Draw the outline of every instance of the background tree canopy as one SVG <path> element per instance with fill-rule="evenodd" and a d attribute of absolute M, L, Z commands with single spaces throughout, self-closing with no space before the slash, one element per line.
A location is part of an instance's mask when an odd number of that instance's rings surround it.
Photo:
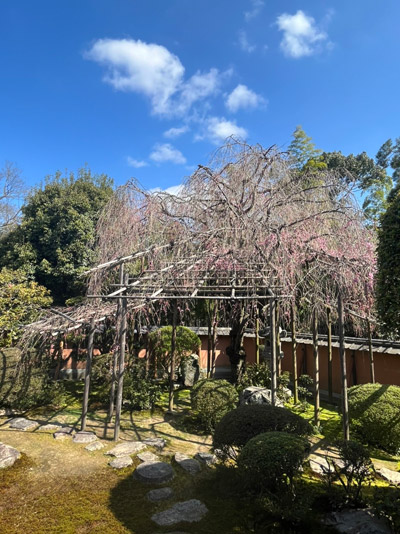
<path fill-rule="evenodd" d="M 35 189 L 28 197 L 22 209 L 22 219 L 20 224 L 0 240 L 0 267 L 6 266 L 13 269 L 20 269 L 34 277 L 36 281 L 50 290 L 56 303 L 63 304 L 66 300 L 83 294 L 83 284 L 77 277 L 84 269 L 91 265 L 94 260 L 95 228 L 101 210 L 113 193 L 113 181 L 105 175 L 92 175 L 90 169 L 82 168 L 76 178 L 73 173 L 63 177 L 59 172 L 53 177 L 47 180 L 44 186 Z"/>
<path fill-rule="evenodd" d="M 384 324 L 385 333 L 396 337 L 400 337 L 400 182 L 392 191 L 388 198 L 388 207 L 381 219 L 381 225 L 378 234 L 378 270 L 376 295 L 378 315 Z"/>

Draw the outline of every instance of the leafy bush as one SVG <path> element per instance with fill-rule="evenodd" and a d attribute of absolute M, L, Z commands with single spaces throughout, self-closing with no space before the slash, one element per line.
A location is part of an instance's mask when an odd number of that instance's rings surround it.
<path fill-rule="evenodd" d="M 349 504 L 357 506 L 361 505 L 361 493 L 363 485 L 372 480 L 374 471 L 372 462 L 367 449 L 361 444 L 355 441 L 343 441 L 338 443 L 339 461 L 332 459 L 328 459 L 328 468 L 324 468 L 325 474 L 329 489 L 332 490 L 332 483 L 338 481 L 341 485 L 345 493 L 345 505 Z"/>
<path fill-rule="evenodd" d="M 172 336 L 172 326 L 168 326 L 160 329 L 149 334 L 149 342 L 153 352 L 157 359 L 158 364 L 160 365 L 164 372 L 167 372 L 170 363 L 170 359 Z M 175 346 L 176 364 L 178 368 L 183 357 L 197 352 L 201 343 L 200 338 L 188 328 L 179 325 L 176 329 L 176 348 Z"/>
<path fill-rule="evenodd" d="M 267 432 L 254 437 L 246 444 L 238 457 L 238 466 L 245 484 L 256 491 L 267 492 L 274 494 L 285 493 L 294 489 L 294 480 L 300 469 L 309 451 L 309 445 L 306 439 L 286 432 Z"/>
<path fill-rule="evenodd" d="M 146 370 L 145 363 L 140 361 L 136 361 L 127 368 L 124 381 L 124 400 L 128 401 L 132 409 L 139 410 L 152 409 L 157 401 L 160 399 L 162 392 L 162 387 L 160 383 L 151 378 Z"/>
<path fill-rule="evenodd" d="M 396 486 L 392 485 L 388 487 L 380 488 L 376 487 L 374 491 L 373 502 L 375 511 L 379 517 L 385 518 L 389 523 L 394 533 L 400 532 L 400 489 Z"/>
<path fill-rule="evenodd" d="M 264 362 L 248 366 L 243 374 L 238 386 L 238 390 L 242 391 L 250 386 L 255 386 L 270 389 L 271 387 L 271 373 L 269 365 Z M 283 388 L 287 388 L 290 380 L 290 374 L 286 371 L 281 374 L 277 379 L 277 387 L 278 389 L 277 396 L 286 400 L 286 395 Z"/>
<path fill-rule="evenodd" d="M 299 398 L 302 403 L 307 404 L 308 399 L 312 397 L 312 393 L 310 390 L 312 387 L 314 382 L 312 378 L 308 375 L 306 374 L 302 374 L 298 379 L 298 394 Z"/>
<path fill-rule="evenodd" d="M 51 372 L 55 362 L 46 354 L 33 351 L 27 353 L 22 356 L 18 349 L 9 348 L 0 350 L 0 407 L 10 408 L 16 410 L 25 410 L 31 408 L 48 404 L 58 404 L 64 391 L 63 385 L 51 380 Z"/>
<path fill-rule="evenodd" d="M 236 407 L 238 400 L 238 394 L 234 386 L 225 380 L 220 380 L 204 379 L 197 382 L 192 389 L 191 394 L 191 398 L 192 408 L 198 412 L 199 420 L 207 431 L 212 431 L 223 416 L 232 409 Z"/>
<path fill-rule="evenodd" d="M 280 431 L 301 436 L 305 436 L 312 433 L 312 428 L 310 424 L 300 416 L 291 412 L 285 408 L 269 405 L 243 405 L 229 412 L 220 420 L 215 429 L 213 437 L 213 443 L 214 449 L 218 450 L 219 457 L 224 460 L 229 459 L 236 460 L 238 455 L 249 440 L 258 435 L 270 431 Z"/>
<path fill-rule="evenodd" d="M 349 409 L 349 416 L 351 429 L 359 438 L 363 442 L 385 450 L 390 453 L 395 454 L 400 450 L 400 387 L 391 385 L 383 385 L 378 384 L 366 384 L 354 386 L 350 388 L 348 393 Z"/>

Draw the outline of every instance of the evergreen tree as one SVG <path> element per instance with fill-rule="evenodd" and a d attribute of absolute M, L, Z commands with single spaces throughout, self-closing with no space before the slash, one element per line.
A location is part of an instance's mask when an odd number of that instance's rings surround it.
<path fill-rule="evenodd" d="M 311 137 L 307 136 L 301 125 L 298 125 L 292 135 L 293 138 L 288 148 L 288 151 L 291 157 L 294 168 L 302 169 L 307 164 L 316 159 L 321 154 L 321 150 L 317 149 Z"/>

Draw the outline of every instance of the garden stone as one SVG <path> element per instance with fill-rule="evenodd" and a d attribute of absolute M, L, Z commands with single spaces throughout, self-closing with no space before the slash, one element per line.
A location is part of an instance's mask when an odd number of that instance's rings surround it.
<path fill-rule="evenodd" d="M 169 526 L 184 522 L 199 522 L 206 514 L 209 511 L 203 503 L 196 499 L 192 499 L 192 500 L 180 502 L 166 510 L 153 515 L 151 518 L 158 526 Z"/>
<path fill-rule="evenodd" d="M 75 443 L 91 443 L 97 440 L 97 435 L 93 432 L 84 431 L 80 431 L 75 434 L 73 441 Z"/>
<path fill-rule="evenodd" d="M 177 462 L 179 466 L 183 468 L 186 471 L 193 475 L 197 473 L 201 470 L 201 467 L 200 463 L 196 460 L 184 454 L 178 452 L 174 456 L 175 461 Z"/>
<path fill-rule="evenodd" d="M 21 453 L 16 449 L 12 447 L 2 443 L 0 443 L 0 468 L 4 468 L 12 466 L 15 462 L 15 461 L 21 457 Z"/>
<path fill-rule="evenodd" d="M 10 424 L 10 428 L 11 428 L 24 431 L 31 430 L 32 430 L 39 426 L 39 424 L 37 421 L 29 420 L 25 418 L 21 417 L 19 417 L 11 420 Z"/>
<path fill-rule="evenodd" d="M 240 405 L 247 404 L 271 404 L 272 402 L 271 398 L 272 394 L 270 389 L 254 386 L 249 386 L 243 390 L 240 396 Z M 276 406 L 283 406 L 284 404 L 282 400 L 276 397 Z"/>
<path fill-rule="evenodd" d="M 90 452 L 99 450 L 104 448 L 105 446 L 102 442 L 98 441 L 94 441 L 86 446 L 85 449 L 86 450 L 90 451 Z"/>
<path fill-rule="evenodd" d="M 142 441 L 147 445 L 150 446 L 157 448 L 161 450 L 165 447 L 166 443 L 166 441 L 162 438 L 147 438 Z"/>
<path fill-rule="evenodd" d="M 208 453 L 198 452 L 200 453 L 196 453 L 195 458 L 197 460 L 204 463 L 208 466 L 214 465 L 216 463 L 217 459 L 215 455 Z"/>
<path fill-rule="evenodd" d="M 165 487 L 161 488 L 152 490 L 147 493 L 147 499 L 152 502 L 157 502 L 169 499 L 173 494 L 173 492 L 172 488 L 168 487 Z"/>
<path fill-rule="evenodd" d="M 174 477 L 174 472 L 172 468 L 169 464 L 162 462 L 145 462 L 137 467 L 134 473 L 135 477 L 142 482 L 146 483 L 157 484 L 161 484 L 170 480 Z"/>
<path fill-rule="evenodd" d="M 122 469 L 132 465 L 133 461 L 131 457 L 129 456 L 119 456 L 110 461 L 109 464 L 112 467 L 116 469 Z"/>
<path fill-rule="evenodd" d="M 145 452 L 140 453 L 136 456 L 143 462 L 155 462 L 159 461 L 159 457 L 153 453 L 149 451 L 145 451 Z"/>
<path fill-rule="evenodd" d="M 139 441 L 127 441 L 117 445 L 111 450 L 106 452 L 105 454 L 117 457 L 125 456 L 137 453 L 141 451 L 147 447 L 143 442 Z"/>
<path fill-rule="evenodd" d="M 41 425 L 39 428 L 40 431 L 57 431 L 63 427 L 59 424 L 55 424 L 51 423 L 49 424 Z"/>
<path fill-rule="evenodd" d="M 374 516 L 374 515 L 370 509 L 361 509 L 357 510 L 344 510 L 340 512 L 335 512 L 329 515 L 325 522 L 326 525 L 334 527 L 338 532 L 348 534 L 390 534 L 391 530 L 385 521 Z"/>
<path fill-rule="evenodd" d="M 384 467 L 376 467 L 375 469 L 376 471 L 382 478 L 395 485 L 400 485 L 400 473 Z"/>
<path fill-rule="evenodd" d="M 53 434 L 54 439 L 59 440 L 65 440 L 63 439 L 71 438 L 74 430 L 72 427 L 62 427 Z"/>
<path fill-rule="evenodd" d="M 181 372 L 183 385 L 186 387 L 192 387 L 198 380 L 200 375 L 199 360 L 199 356 L 196 354 L 192 354 L 187 358 L 185 358 L 181 366 Z"/>

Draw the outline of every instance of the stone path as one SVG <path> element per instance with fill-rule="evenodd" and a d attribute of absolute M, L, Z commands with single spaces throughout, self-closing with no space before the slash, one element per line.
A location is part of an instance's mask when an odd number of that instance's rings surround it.
<path fill-rule="evenodd" d="M 163 462 L 145 462 L 138 466 L 134 472 L 135 478 L 142 482 L 152 484 L 161 484 L 170 481 L 175 475 L 173 469 L 170 464 Z"/>
<path fill-rule="evenodd" d="M 174 458 L 175 462 L 182 468 L 189 473 L 193 475 L 197 473 L 201 470 L 201 466 L 199 462 L 195 459 L 191 458 L 188 456 L 184 454 L 180 453 L 175 453 Z"/>
<path fill-rule="evenodd" d="M 18 430 L 27 431 L 32 430 L 38 427 L 39 423 L 36 421 L 27 419 L 23 417 L 18 417 L 13 419 L 11 419 L 9 427 Z"/>
<path fill-rule="evenodd" d="M 130 455 L 135 454 L 147 448 L 147 446 L 144 442 L 138 441 L 125 441 L 127 442 L 120 443 L 114 447 L 114 448 L 104 454 L 117 457 Z"/>

